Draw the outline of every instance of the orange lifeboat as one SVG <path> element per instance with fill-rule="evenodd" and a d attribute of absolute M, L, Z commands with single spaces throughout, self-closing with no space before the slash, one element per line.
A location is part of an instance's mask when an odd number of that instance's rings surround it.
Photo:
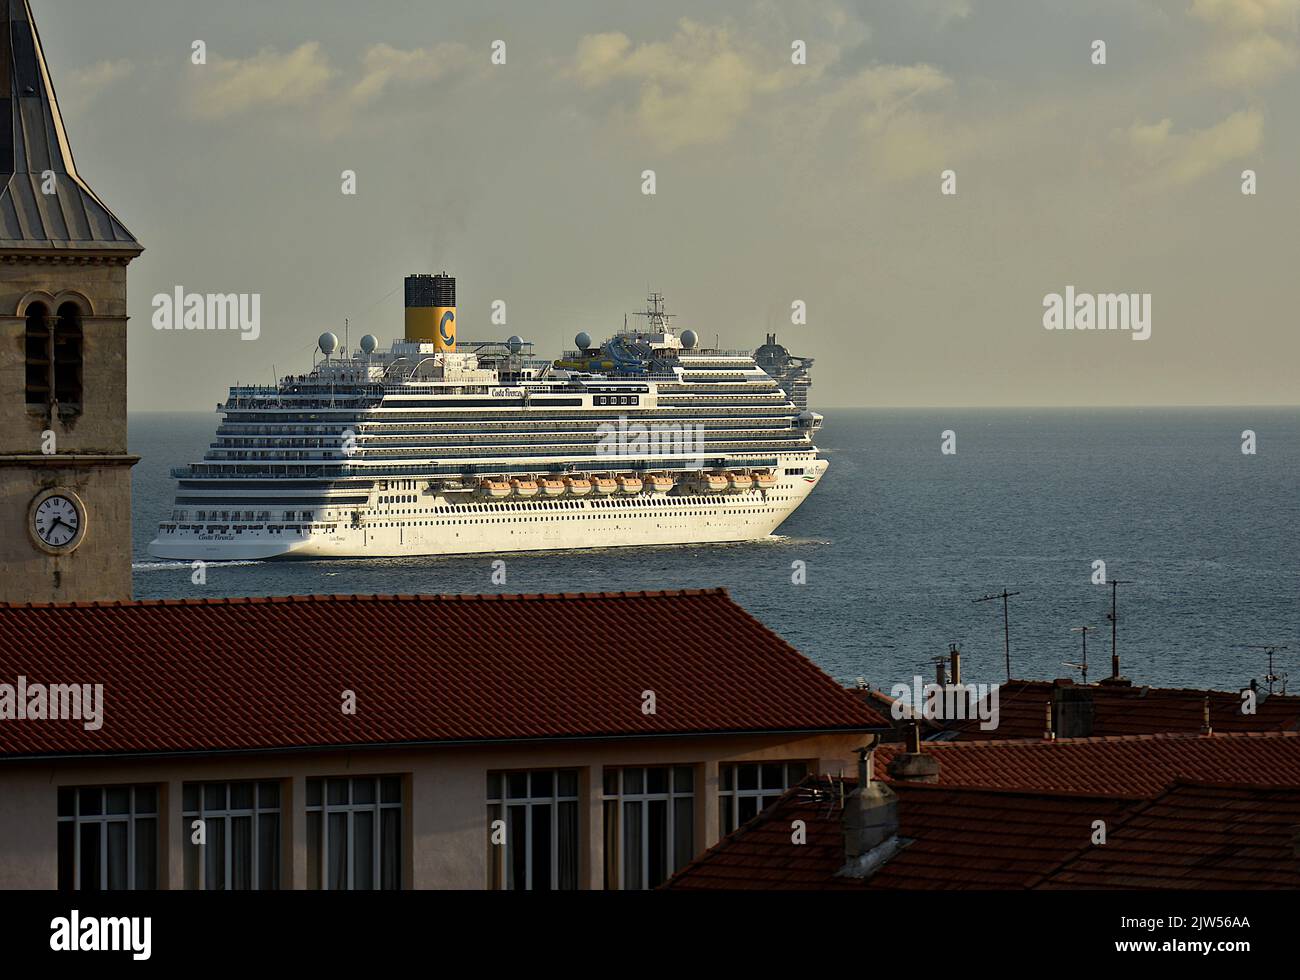
<path fill-rule="evenodd" d="M 646 478 L 650 489 L 653 493 L 662 494 L 669 492 L 675 484 L 673 478 L 665 474 L 651 475 Z"/>
<path fill-rule="evenodd" d="M 533 497 L 540 491 L 537 483 L 531 479 L 525 478 L 511 479 L 510 484 L 513 491 L 517 496 L 525 498 Z"/>
<path fill-rule="evenodd" d="M 542 476 L 537 482 L 543 494 L 547 496 L 558 496 L 563 494 L 565 490 L 565 484 L 563 480 L 557 479 L 549 479 Z"/>
<path fill-rule="evenodd" d="M 732 472 L 728 474 L 728 482 L 731 489 L 738 491 L 746 491 L 752 488 L 754 482 L 752 476 L 743 472 Z"/>
<path fill-rule="evenodd" d="M 704 489 L 710 492 L 721 492 L 726 490 L 729 485 L 729 481 L 728 476 L 724 473 L 706 473 L 701 474 L 701 483 Z"/>
<path fill-rule="evenodd" d="M 569 493 L 575 496 L 584 496 L 590 493 L 592 489 L 592 485 L 590 481 L 583 477 L 568 477 L 563 481 Z"/>
<path fill-rule="evenodd" d="M 488 478 L 481 481 L 479 486 L 479 490 L 482 495 L 491 499 L 502 499 L 510 496 L 511 492 L 511 484 L 504 479 L 496 480 Z"/>
<path fill-rule="evenodd" d="M 766 490 L 775 488 L 777 481 L 776 475 L 769 471 L 759 471 L 753 473 L 753 478 L 755 486 L 761 490 Z"/>
<path fill-rule="evenodd" d="M 634 475 L 621 475 L 616 478 L 617 485 L 620 492 L 628 494 L 639 494 L 643 488 L 644 484 L 642 479 Z"/>
<path fill-rule="evenodd" d="M 618 489 L 618 485 L 614 479 L 610 477 L 601 477 L 597 476 L 592 479 L 592 483 L 594 488 L 598 494 L 605 495 L 613 494 Z"/>

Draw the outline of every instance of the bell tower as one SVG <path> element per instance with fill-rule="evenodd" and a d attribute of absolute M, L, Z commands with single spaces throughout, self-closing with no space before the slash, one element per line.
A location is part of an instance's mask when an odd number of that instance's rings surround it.
<path fill-rule="evenodd" d="M 0 602 L 48 602 L 131 599 L 131 467 L 138 459 L 127 450 L 127 265 L 143 248 L 78 174 L 28 0 L 0 0 L 0 293 Z"/>

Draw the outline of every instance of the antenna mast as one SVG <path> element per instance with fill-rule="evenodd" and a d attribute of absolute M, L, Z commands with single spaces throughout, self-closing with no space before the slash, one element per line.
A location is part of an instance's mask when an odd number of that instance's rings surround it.
<path fill-rule="evenodd" d="M 1094 631 L 1095 628 L 1089 625 L 1070 628 L 1072 632 L 1080 632 L 1082 639 L 1082 658 L 1081 663 L 1064 662 L 1064 665 L 1081 671 L 1082 680 L 1083 684 L 1087 685 L 1088 665 L 1086 639 L 1088 633 Z"/>
<path fill-rule="evenodd" d="M 1021 595 L 1021 592 L 1010 593 L 1005 588 L 1001 594 L 991 594 L 978 598 L 971 601 L 977 603 L 1001 598 L 1003 603 L 1004 633 L 1004 649 L 1006 665 L 1007 681 L 1011 681 L 1011 664 L 1009 648 L 1009 621 L 1008 598 Z"/>
<path fill-rule="evenodd" d="M 1110 579 L 1109 583 L 1112 590 L 1112 596 L 1111 609 L 1107 617 L 1111 623 L 1112 643 L 1112 671 L 1114 675 L 1119 676 L 1119 664 L 1117 648 L 1117 587 L 1121 584 L 1132 584 L 1131 580 Z"/>
<path fill-rule="evenodd" d="M 668 333 L 670 328 L 669 321 L 677 315 L 665 312 L 665 303 L 664 294 L 650 290 L 647 299 L 647 308 L 643 311 L 632 314 L 646 319 L 646 332 Z M 625 331 L 626 329 L 626 314 L 625 316 Z"/>
<path fill-rule="evenodd" d="M 1274 657 L 1278 652 L 1289 649 L 1288 645 L 1265 644 L 1247 645 L 1247 649 L 1256 649 L 1265 651 L 1268 659 L 1268 673 L 1265 678 L 1268 683 L 1268 691 L 1271 696 L 1273 692 L 1273 686 L 1276 681 L 1283 681 L 1283 694 L 1285 694 L 1285 681 L 1286 675 L 1277 675 L 1274 668 Z"/>

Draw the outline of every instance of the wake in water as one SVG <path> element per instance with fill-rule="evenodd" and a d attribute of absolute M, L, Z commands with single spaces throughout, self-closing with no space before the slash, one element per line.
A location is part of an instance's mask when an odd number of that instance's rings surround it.
<path fill-rule="evenodd" d="M 171 571 L 181 569 L 187 569 L 192 567 L 192 563 L 183 561 L 155 561 L 153 562 L 132 562 L 132 570 L 141 572 L 154 571 Z M 234 560 L 230 561 L 211 561 L 204 563 L 208 567 L 229 567 L 255 565 L 264 564 L 262 560 Z"/>

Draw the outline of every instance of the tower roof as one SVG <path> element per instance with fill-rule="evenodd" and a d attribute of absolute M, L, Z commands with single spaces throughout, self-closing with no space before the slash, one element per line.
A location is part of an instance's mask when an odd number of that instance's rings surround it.
<path fill-rule="evenodd" d="M 78 174 L 28 0 L 0 0 L 5 23 L 0 26 L 0 183 L 0 250 L 73 251 L 110 251 L 137 255 L 143 248 Z M 46 170 L 54 173 L 54 193 L 46 194 L 42 189 Z"/>

